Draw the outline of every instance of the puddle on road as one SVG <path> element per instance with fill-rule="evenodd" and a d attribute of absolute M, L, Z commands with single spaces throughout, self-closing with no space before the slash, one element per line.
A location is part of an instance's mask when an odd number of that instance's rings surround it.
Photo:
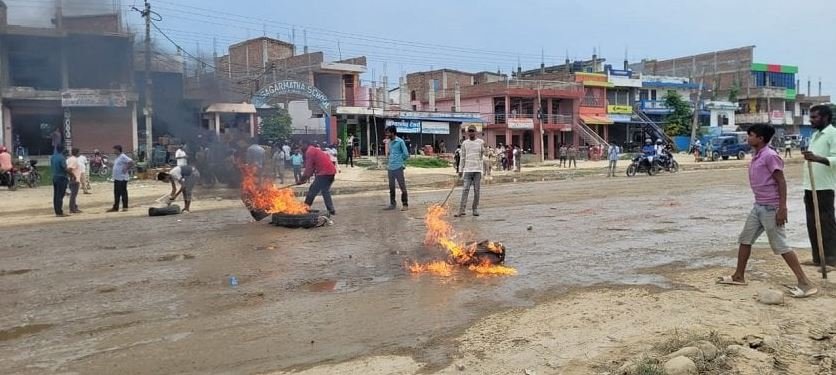
<path fill-rule="evenodd" d="M 52 324 L 34 324 L 32 325 L 27 325 L 15 327 L 8 329 L 4 330 L 0 330 L 0 342 L 5 341 L 13 340 L 21 337 L 26 336 L 32 335 L 50 328 L 54 325 Z"/>

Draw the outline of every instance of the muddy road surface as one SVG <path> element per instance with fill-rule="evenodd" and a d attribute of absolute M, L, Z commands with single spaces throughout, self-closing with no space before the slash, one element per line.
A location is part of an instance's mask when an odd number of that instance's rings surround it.
<path fill-rule="evenodd" d="M 0 257 L 0 372 L 20 374 L 62 373 L 137 374 L 182 373 L 251 373 L 303 368 L 375 354 L 408 354 L 432 369 L 449 365 L 454 337 L 482 316 L 509 308 L 525 308 L 570 290 L 591 285 L 646 284 L 673 287 L 665 277 L 644 270 L 671 263 L 693 268 L 732 263 L 733 258 L 710 255 L 731 249 L 751 203 L 745 168 L 608 179 L 597 176 L 574 180 L 483 185 L 481 217 L 450 218 L 456 229 L 475 238 L 504 241 L 508 249 L 507 264 L 519 270 L 516 276 L 477 276 L 463 269 L 449 277 L 409 273 L 404 267 L 405 261 L 443 259 L 443 253 L 422 244 L 425 232 L 423 218 L 428 204 L 444 199 L 448 191 L 415 193 L 409 212 L 384 212 L 386 193 L 336 197 L 335 225 L 308 230 L 280 228 L 252 221 L 244 208 L 202 211 L 197 201 L 194 214 L 163 217 L 121 218 L 116 214 L 104 220 L 61 222 L 2 228 L 6 235 Z M 806 247 L 798 168 L 789 168 L 790 200 L 789 237 L 795 246 Z M 239 286 L 229 286 L 228 277 L 235 275 Z M 458 205 L 458 189 L 450 202 Z"/>

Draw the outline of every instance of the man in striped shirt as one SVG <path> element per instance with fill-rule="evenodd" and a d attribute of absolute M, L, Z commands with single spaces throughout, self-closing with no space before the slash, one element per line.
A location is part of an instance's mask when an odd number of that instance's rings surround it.
<path fill-rule="evenodd" d="M 470 188 L 473 187 L 474 193 L 474 198 L 472 208 L 472 212 L 474 216 L 479 216 L 478 206 L 480 195 L 481 176 L 483 172 L 484 142 L 476 137 L 476 128 L 473 126 L 469 126 L 467 131 L 468 137 L 461 145 L 461 156 L 458 171 L 464 182 L 464 188 L 461 199 L 459 211 L 454 217 L 461 217 L 466 215 L 465 211 L 467 203 Z"/>

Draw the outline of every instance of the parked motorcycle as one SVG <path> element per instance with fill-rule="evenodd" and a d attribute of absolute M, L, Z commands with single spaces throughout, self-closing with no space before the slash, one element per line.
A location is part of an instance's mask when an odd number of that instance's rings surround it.
<path fill-rule="evenodd" d="M 39 186 L 41 181 L 41 177 L 37 169 L 37 160 L 30 159 L 28 162 L 20 164 L 20 167 L 15 170 L 14 179 L 15 177 L 15 184 L 19 186 L 24 184 L 30 188 L 35 188 Z"/>
<path fill-rule="evenodd" d="M 659 162 L 658 158 L 656 158 L 651 162 L 649 157 L 642 154 L 640 154 L 633 159 L 632 163 L 628 167 L 626 172 L 627 176 L 631 177 L 636 175 L 638 173 L 646 173 L 651 176 L 658 174 L 662 169 L 662 167 Z"/>

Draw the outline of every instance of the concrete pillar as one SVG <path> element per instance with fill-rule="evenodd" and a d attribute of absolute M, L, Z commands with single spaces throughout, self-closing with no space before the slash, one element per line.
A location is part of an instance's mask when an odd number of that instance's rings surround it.
<path fill-rule="evenodd" d="M 63 131 L 64 144 L 65 150 L 71 150 L 72 146 L 72 122 L 71 118 L 72 114 L 71 113 L 70 108 L 64 108 Z"/>
<path fill-rule="evenodd" d="M 553 132 L 548 132 L 547 134 L 546 132 L 547 138 L 547 146 L 549 158 L 552 160 L 556 159 L 555 146 L 554 137 L 555 139 L 555 133 Z"/>
<path fill-rule="evenodd" d="M 435 112 L 436 108 L 435 94 L 435 90 L 433 84 L 433 79 L 428 82 L 429 87 L 428 94 L 429 109 L 427 109 L 431 112 Z"/>
<path fill-rule="evenodd" d="M 547 112 L 546 110 L 547 115 L 547 119 L 546 123 L 555 123 L 552 111 L 553 105 L 553 98 L 548 98 L 547 101 Z"/>
<path fill-rule="evenodd" d="M 132 149 L 135 153 L 139 147 L 138 132 L 137 104 L 137 102 L 131 102 L 131 110 L 132 132 L 131 136 L 132 142 Z"/>
<path fill-rule="evenodd" d="M 215 125 L 215 129 L 216 135 L 220 136 L 220 113 L 215 112 L 215 119 L 214 123 Z"/>
<path fill-rule="evenodd" d="M 61 90 L 65 90 L 69 89 L 69 76 L 67 56 L 66 48 L 66 44 L 62 43 L 60 50 L 60 63 L 61 85 Z"/>

